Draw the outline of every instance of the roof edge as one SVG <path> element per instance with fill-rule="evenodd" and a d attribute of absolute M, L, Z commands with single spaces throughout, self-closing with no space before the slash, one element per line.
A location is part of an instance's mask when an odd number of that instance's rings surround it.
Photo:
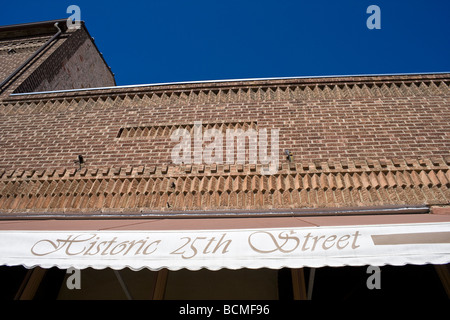
<path fill-rule="evenodd" d="M 105 58 L 101 51 L 99 49 L 95 41 L 94 37 L 92 37 L 89 31 L 84 22 L 82 22 L 82 27 L 88 36 L 89 39 L 93 45 L 98 54 L 107 68 L 113 79 L 114 83 L 114 87 L 116 86 L 116 82 L 115 75 L 112 71 L 112 70 L 109 64 L 107 63 Z M 63 90 L 61 91 L 66 91 L 64 90 Z"/>
<path fill-rule="evenodd" d="M 285 77 L 263 78 L 233 79 L 175 82 L 164 83 L 144 84 L 118 86 L 89 88 L 85 88 L 65 90 L 37 92 L 15 93 L 4 99 L 4 101 L 11 100 L 33 99 L 60 98 L 66 98 L 86 96 L 101 96 L 107 94 L 136 94 L 148 91 L 154 91 L 161 90 L 168 91 L 198 89 L 205 89 L 231 87 L 240 87 L 282 85 L 288 86 L 302 84 L 307 85 L 309 84 L 350 83 L 396 81 L 403 81 L 408 82 L 415 81 L 450 80 L 450 71 L 448 72 L 420 73 L 406 73 L 362 75 L 335 75 L 313 76 Z"/>
<path fill-rule="evenodd" d="M 60 19 L 44 21 L 19 24 L 0 26 L 0 40 L 4 40 L 12 38 L 18 38 L 26 36 L 31 36 L 45 34 L 54 34 L 54 25 L 57 21 L 64 33 L 67 29 L 66 19 Z M 84 24 L 84 22 L 81 23 Z"/>

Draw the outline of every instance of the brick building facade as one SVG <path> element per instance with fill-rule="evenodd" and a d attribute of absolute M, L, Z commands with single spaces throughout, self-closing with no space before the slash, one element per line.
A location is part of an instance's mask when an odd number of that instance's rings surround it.
<path fill-rule="evenodd" d="M 270 79 L 181 83 L 116 87 L 114 77 L 84 25 L 80 29 L 67 30 L 63 20 L 0 28 L 0 186 L 0 214 L 3 227 L 13 221 L 38 223 L 53 220 L 146 219 L 244 217 L 344 217 L 424 214 L 448 223 L 450 191 L 450 161 L 449 74 L 427 74 Z M 279 130 L 279 161 L 275 174 L 262 174 L 263 164 L 249 161 L 253 149 L 247 145 L 244 163 L 222 161 L 218 163 L 174 163 L 172 153 L 179 140 L 172 139 L 173 133 L 180 129 L 192 134 L 198 129 L 202 137 L 212 128 L 226 136 L 226 130 Z M 202 275 L 227 287 L 220 278 L 238 282 L 255 281 L 266 287 L 249 291 L 249 296 L 239 295 L 236 290 L 221 288 L 223 295 L 207 292 L 211 297 L 260 298 L 305 297 L 305 275 L 313 270 L 292 268 L 288 272 L 284 269 L 202 271 Z M 204 298 L 204 293 L 183 292 L 187 286 L 207 286 L 194 271 L 167 271 L 140 271 L 142 280 L 148 278 L 147 287 L 135 290 L 154 292 L 153 297 L 178 298 Z M 76 297 L 84 290 L 69 292 L 62 285 L 58 297 Z M 41 283 L 51 271 L 38 268 L 32 272 Z M 36 55 L 31 56 L 57 33 L 56 21 L 62 32 Z M 123 270 L 132 283 L 138 278 L 138 272 Z M 448 269 L 439 265 L 437 274 L 442 276 Z M 24 297 L 24 292 L 15 289 L 16 298 Z M 283 291 L 286 281 L 295 287 Z M 322 267 L 317 273 L 336 271 Z M 155 293 L 162 280 L 164 290 Z M 115 285 L 105 279 L 105 288 Z M 428 272 L 439 279 L 432 267 Z M 83 163 L 76 162 L 82 155 Z"/>

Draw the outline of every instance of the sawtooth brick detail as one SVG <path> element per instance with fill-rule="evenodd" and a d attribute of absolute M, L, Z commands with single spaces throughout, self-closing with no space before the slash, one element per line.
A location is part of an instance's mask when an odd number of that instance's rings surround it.
<path fill-rule="evenodd" d="M 0 170 L 0 206 L 4 213 L 25 215 L 31 212 L 38 212 L 44 210 L 52 212 L 76 212 L 80 214 L 101 211 L 113 214 L 129 210 L 136 212 L 190 210 L 257 209 L 346 207 L 389 205 L 441 204 L 450 198 L 450 159 L 417 159 L 385 161 L 302 163 L 280 166 L 278 174 L 268 176 L 260 175 L 255 167 L 247 165 L 239 166 L 235 165 L 138 167 L 91 169 L 49 170 Z"/>

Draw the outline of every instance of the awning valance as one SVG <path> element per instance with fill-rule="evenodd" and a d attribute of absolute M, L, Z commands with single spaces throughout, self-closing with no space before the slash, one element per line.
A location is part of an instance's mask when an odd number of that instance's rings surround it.
<path fill-rule="evenodd" d="M 91 267 L 96 269 L 111 268 L 115 269 L 130 268 L 135 270 L 146 268 L 157 270 L 164 268 L 175 270 L 186 268 L 194 271 L 203 268 L 212 270 L 250 268 L 290 268 L 336 266 L 428 264 L 441 264 L 450 263 L 450 216 L 430 214 L 377 215 L 310 217 L 230 218 L 188 219 L 175 219 L 39 220 L 0 221 L 0 265 L 22 265 L 26 267 L 40 266 L 46 269 L 55 266 L 63 269 L 73 267 L 79 269 Z"/>

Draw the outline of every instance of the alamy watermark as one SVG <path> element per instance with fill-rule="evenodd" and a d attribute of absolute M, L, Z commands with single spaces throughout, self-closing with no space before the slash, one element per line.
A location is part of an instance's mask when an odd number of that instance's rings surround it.
<path fill-rule="evenodd" d="M 75 5 L 71 5 L 67 7 L 66 13 L 71 14 L 67 19 L 66 22 L 68 30 L 69 29 L 79 29 L 81 26 L 81 10 L 79 6 Z"/>
<path fill-rule="evenodd" d="M 67 269 L 66 273 L 68 274 L 72 274 L 67 278 L 66 283 L 66 285 L 69 290 L 77 289 L 77 290 L 81 289 L 81 271 L 80 269 L 76 269 L 72 267 L 72 268 Z"/>
<path fill-rule="evenodd" d="M 175 164 L 260 164 L 260 173 L 266 175 L 271 175 L 277 173 L 279 164 L 279 129 L 273 127 L 270 131 L 270 153 L 268 139 L 269 132 L 266 128 L 257 130 L 251 128 L 244 130 L 239 128 L 233 129 L 227 129 L 224 136 L 223 131 L 214 128 L 203 130 L 203 125 L 201 121 L 195 121 L 192 132 L 183 128 L 179 128 L 174 131 L 171 136 L 171 140 L 179 143 L 171 150 L 171 160 Z"/>
<path fill-rule="evenodd" d="M 381 29 L 381 10 L 379 6 L 375 5 L 371 5 L 367 8 L 366 12 L 367 14 L 371 14 L 367 19 L 366 24 L 367 28 L 371 30 L 374 29 Z"/>
<path fill-rule="evenodd" d="M 381 289 L 381 271 L 380 267 L 376 266 L 368 266 L 366 273 L 371 275 L 367 278 L 366 285 L 369 290 L 377 289 Z"/>

